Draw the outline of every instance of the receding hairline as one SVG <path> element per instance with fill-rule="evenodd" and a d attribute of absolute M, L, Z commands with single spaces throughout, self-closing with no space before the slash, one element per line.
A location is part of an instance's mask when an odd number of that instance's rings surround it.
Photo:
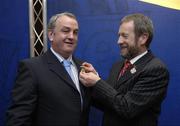
<path fill-rule="evenodd" d="M 75 15 L 69 12 L 64 12 L 62 13 L 54 15 L 58 17 L 57 18 L 64 16 L 66 16 L 74 19 L 77 20 Z"/>
<path fill-rule="evenodd" d="M 48 25 L 48 30 L 50 30 L 54 29 L 56 24 L 57 20 L 61 19 L 59 18 L 66 16 L 64 17 L 68 17 L 75 20 L 77 23 L 77 19 L 75 15 L 69 12 L 64 12 L 62 13 L 56 14 L 50 18 Z"/>

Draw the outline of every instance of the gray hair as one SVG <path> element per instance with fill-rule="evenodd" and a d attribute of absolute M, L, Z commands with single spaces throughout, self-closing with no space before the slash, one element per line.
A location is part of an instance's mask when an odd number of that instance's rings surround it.
<path fill-rule="evenodd" d="M 55 28 L 57 19 L 60 17 L 65 16 L 67 16 L 76 20 L 77 20 L 76 16 L 73 14 L 69 12 L 64 12 L 62 13 L 56 14 L 51 17 L 48 24 L 47 29 L 48 27 L 48 31 L 51 30 L 53 30 Z"/>

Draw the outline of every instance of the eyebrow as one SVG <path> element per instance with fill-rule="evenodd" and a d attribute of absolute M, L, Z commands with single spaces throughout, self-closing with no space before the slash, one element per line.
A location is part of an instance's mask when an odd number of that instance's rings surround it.
<path fill-rule="evenodd" d="M 71 29 L 71 27 L 65 26 L 61 27 L 67 29 Z M 79 31 L 79 28 L 75 29 L 73 29 Z"/>
<path fill-rule="evenodd" d="M 119 32 L 118 35 L 123 35 L 124 36 L 129 34 L 124 32 L 123 32 Z"/>

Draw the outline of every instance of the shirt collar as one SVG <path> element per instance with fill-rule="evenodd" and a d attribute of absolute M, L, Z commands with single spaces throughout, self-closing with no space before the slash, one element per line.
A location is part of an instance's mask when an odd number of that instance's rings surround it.
<path fill-rule="evenodd" d="M 130 60 L 131 64 L 133 64 L 142 57 L 149 52 L 147 50 L 141 54 Z"/>
<path fill-rule="evenodd" d="M 60 62 L 61 63 L 65 60 L 61 55 L 54 51 L 52 47 L 50 49 L 52 52 L 57 58 Z M 74 63 L 72 59 L 72 55 L 69 57 L 68 57 L 67 61 L 68 59 L 73 65 Z"/>

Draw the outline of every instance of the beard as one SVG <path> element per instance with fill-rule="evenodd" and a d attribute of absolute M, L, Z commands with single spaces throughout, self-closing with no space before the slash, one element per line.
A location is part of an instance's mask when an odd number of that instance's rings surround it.
<path fill-rule="evenodd" d="M 126 52 L 122 53 L 121 51 L 121 56 L 125 59 L 131 60 L 132 59 L 138 55 L 140 50 L 139 49 L 139 48 L 136 43 L 134 46 L 131 46 L 127 45 L 123 47 L 122 45 L 121 49 L 126 49 Z"/>

